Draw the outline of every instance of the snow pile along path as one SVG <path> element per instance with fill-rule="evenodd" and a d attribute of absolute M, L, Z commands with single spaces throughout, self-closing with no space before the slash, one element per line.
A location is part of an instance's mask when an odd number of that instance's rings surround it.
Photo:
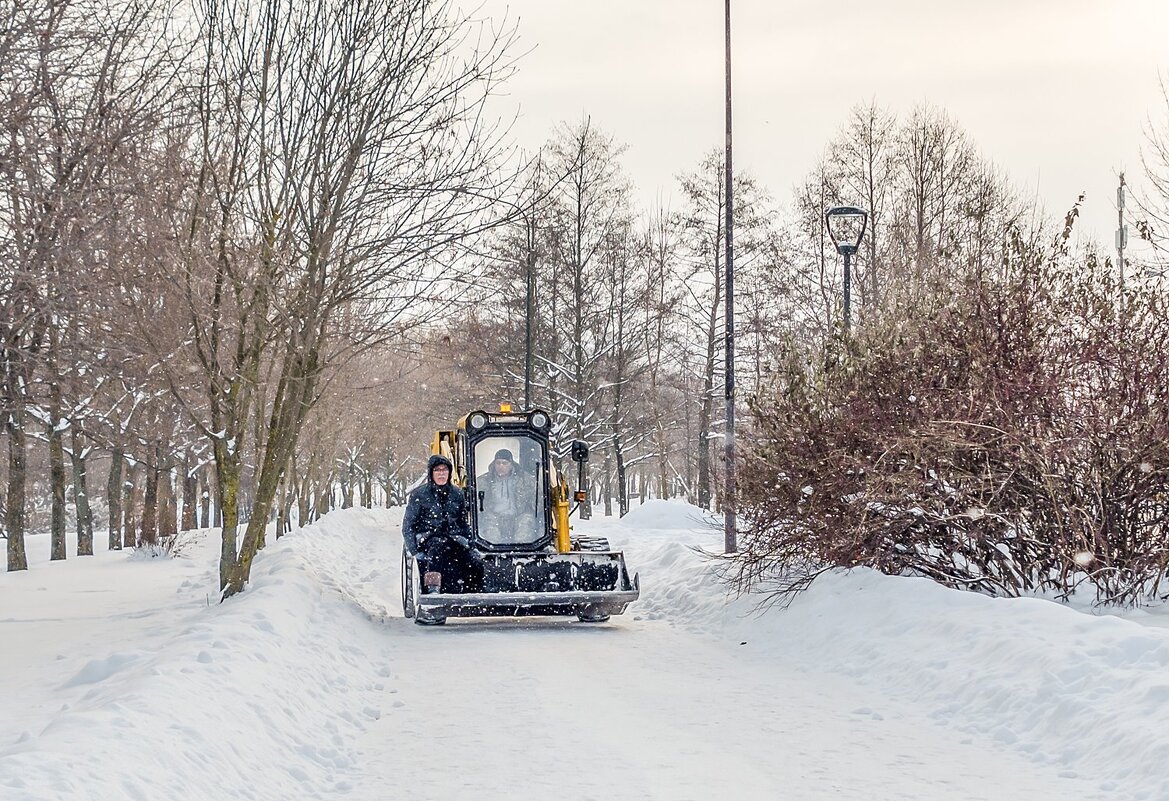
<path fill-rule="evenodd" d="M 689 507 L 677 502 L 651 501 L 625 518 L 626 534 L 610 537 L 626 546 L 651 590 L 638 613 L 715 633 L 735 630 L 770 661 L 841 674 L 890 701 L 917 704 L 943 725 L 1014 749 L 1070 778 L 1091 777 L 1105 792 L 1122 792 L 1125 799 L 1169 799 L 1169 629 L 1164 628 L 1165 615 L 1140 611 L 1129 615 L 1147 626 L 1113 615 L 1088 614 L 1058 603 L 1034 598 L 1000 599 L 946 589 L 926 579 L 888 577 L 867 569 L 822 577 L 787 609 L 758 614 L 758 598 L 731 601 L 714 579 L 712 561 L 697 559 L 674 539 Z M 707 529 L 694 531 L 696 543 L 714 554 L 722 548 L 721 519 L 708 519 Z"/>
<path fill-rule="evenodd" d="M 291 538 L 270 546 L 256 562 L 253 583 L 247 594 L 223 604 L 207 603 L 207 590 L 215 587 L 213 536 L 195 554 L 205 568 L 200 581 L 175 588 L 155 579 L 174 575 L 165 558 L 149 562 L 119 554 L 117 569 L 136 573 L 141 601 L 162 605 L 167 626 L 132 644 L 120 642 L 119 620 L 98 620 L 76 612 L 71 631 L 56 630 L 80 640 L 100 630 L 112 651 L 89 645 L 90 653 L 75 653 L 68 643 L 60 643 L 61 661 L 74 665 L 72 675 L 48 688 L 60 706 L 39 725 L 13 732 L 0 715 L 0 797 L 8 801 L 27 799 L 182 799 L 186 801 L 323 797 L 350 789 L 355 771 L 353 741 L 380 713 L 376 705 L 389 668 L 380 637 L 368 640 L 368 617 L 322 582 Z M 20 578 L 39 581 L 93 570 L 83 559 L 59 565 L 44 565 Z M 4 600 L 14 602 L 20 620 L 29 603 L 4 585 Z M 5 673 L 21 663 L 21 654 L 5 654 Z"/>

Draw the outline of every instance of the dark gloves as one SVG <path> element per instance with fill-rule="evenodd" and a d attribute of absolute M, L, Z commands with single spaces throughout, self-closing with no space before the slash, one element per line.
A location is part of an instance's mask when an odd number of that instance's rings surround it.
<path fill-rule="evenodd" d="M 462 535 L 452 535 L 451 539 L 465 549 L 469 560 L 476 566 L 480 566 L 484 563 L 484 558 L 483 554 L 473 547 L 468 538 Z"/>

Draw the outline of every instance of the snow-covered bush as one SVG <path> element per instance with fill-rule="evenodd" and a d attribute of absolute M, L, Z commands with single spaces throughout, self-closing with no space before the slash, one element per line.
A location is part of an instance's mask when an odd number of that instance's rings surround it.
<path fill-rule="evenodd" d="M 866 565 L 888 573 L 919 574 L 950 586 L 997 594 L 1052 592 L 1065 596 L 1088 583 L 1102 603 L 1134 603 L 1169 592 L 1169 294 L 1157 286 L 1117 286 L 1108 266 L 1088 259 L 1073 263 L 1061 253 L 1045 258 L 1024 258 L 1020 249 L 996 276 L 986 271 L 959 281 L 950 295 L 919 294 L 866 321 L 847 348 L 840 346 L 812 362 L 796 347 L 769 394 L 752 399 L 753 430 L 740 479 L 744 545 L 735 565 L 740 586 L 765 586 L 782 594 L 801 589 L 825 569 Z"/>

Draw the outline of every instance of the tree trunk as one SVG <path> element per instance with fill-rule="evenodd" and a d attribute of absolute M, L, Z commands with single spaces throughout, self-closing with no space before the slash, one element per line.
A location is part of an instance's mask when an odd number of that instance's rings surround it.
<path fill-rule="evenodd" d="M 253 510 L 241 545 L 239 559 L 226 592 L 228 596 L 243 591 L 250 578 L 250 570 L 255 556 L 263 543 L 269 518 L 281 482 L 293 455 L 315 383 L 306 373 L 311 373 L 310 366 L 316 363 L 316 353 L 310 345 L 306 351 L 293 351 L 293 355 L 286 356 L 284 370 L 273 403 L 263 457 L 257 479 Z"/>
<path fill-rule="evenodd" d="M 222 522 L 220 570 L 220 591 L 226 593 L 238 560 L 237 529 L 239 522 L 238 506 L 240 487 L 240 467 L 231 460 L 217 461 L 216 475 L 218 492 L 217 496 Z"/>
<path fill-rule="evenodd" d="M 48 441 L 50 476 L 51 506 L 51 560 L 65 560 L 67 553 L 66 530 L 66 489 L 67 477 L 64 460 L 63 433 L 61 429 L 61 398 L 59 384 L 54 380 L 50 387 L 50 421 L 48 427 Z"/>
<path fill-rule="evenodd" d="M 384 463 L 384 480 L 383 484 L 384 494 L 384 505 L 387 509 L 394 505 L 394 498 L 392 494 L 393 488 L 393 472 L 394 474 L 392 459 L 388 453 Z"/>
<path fill-rule="evenodd" d="M 718 308 L 721 298 L 720 286 L 716 286 L 714 303 L 710 312 L 707 335 L 707 352 L 704 367 L 701 402 L 698 421 L 698 505 L 705 509 L 711 509 L 711 461 L 709 431 L 712 422 L 714 375 L 716 362 L 717 324 Z M 716 268 L 716 278 L 720 279 L 721 272 Z"/>
<path fill-rule="evenodd" d="M 367 470 L 363 472 L 362 492 L 363 497 L 362 502 L 363 507 L 368 509 L 373 507 L 373 488 L 374 484 L 371 470 Z"/>
<path fill-rule="evenodd" d="M 28 566 L 25 546 L 26 502 L 25 498 L 27 474 L 26 451 L 26 435 L 23 429 L 24 411 L 23 403 L 17 399 L 8 421 L 9 449 L 8 478 L 5 512 L 5 526 L 7 534 L 7 571 L 27 570 Z"/>
<path fill-rule="evenodd" d="M 153 545 L 158 542 L 158 469 L 147 463 L 146 468 L 146 491 L 143 496 L 143 515 L 139 532 L 138 542 L 147 545 Z"/>
<path fill-rule="evenodd" d="M 183 461 L 182 484 L 182 516 L 181 529 L 185 531 L 198 528 L 197 507 L 198 485 L 198 475 L 192 464 L 192 456 L 188 453 Z"/>
<path fill-rule="evenodd" d="M 353 467 L 351 462 L 341 479 L 342 505 L 343 510 L 353 506 L 353 492 L 354 484 Z"/>
<path fill-rule="evenodd" d="M 701 405 L 698 423 L 698 494 L 697 501 L 698 505 L 705 509 L 709 509 L 711 505 L 710 480 L 710 449 L 707 434 L 710 423 L 712 401 L 708 393 L 704 398 Z"/>
<path fill-rule="evenodd" d="M 625 461 L 619 436 L 614 436 L 614 453 L 618 498 L 618 512 L 620 517 L 624 517 L 629 511 L 627 478 Z"/>
<path fill-rule="evenodd" d="M 208 467 L 204 466 L 199 472 L 202 486 L 202 492 L 200 500 L 201 508 L 201 528 L 211 528 L 213 525 L 211 515 L 211 504 L 210 475 Z"/>
<path fill-rule="evenodd" d="M 312 489 L 308 472 L 300 480 L 297 493 L 298 513 L 298 525 L 302 527 L 309 524 L 310 520 L 312 495 Z"/>
<path fill-rule="evenodd" d="M 108 528 L 108 549 L 113 550 L 120 550 L 122 546 L 122 494 L 123 454 L 120 448 L 115 447 L 112 453 L 109 474 L 107 482 Z"/>
<path fill-rule="evenodd" d="M 277 540 L 286 533 L 286 528 L 289 523 L 290 504 L 288 487 L 289 483 L 287 475 L 284 475 L 281 480 L 277 494 L 276 534 Z"/>
<path fill-rule="evenodd" d="M 72 462 L 77 535 L 77 552 L 78 556 L 93 555 L 93 517 L 88 498 L 86 456 L 76 425 L 71 428 L 71 456 Z"/>
<path fill-rule="evenodd" d="M 160 449 L 156 447 L 152 463 L 145 466 L 146 479 L 141 522 L 141 535 L 139 541 L 147 545 L 155 545 L 158 541 L 158 486 L 160 474 L 158 463 Z"/>
<path fill-rule="evenodd" d="M 125 480 L 123 484 L 123 500 L 122 504 L 123 518 L 123 545 L 127 548 L 133 548 L 137 546 L 137 523 L 136 510 L 138 491 L 138 475 L 140 471 L 140 464 L 131 460 L 125 471 Z"/>
<path fill-rule="evenodd" d="M 604 468 L 604 479 L 603 483 L 604 497 L 604 513 L 606 517 L 612 516 L 612 465 L 611 452 L 606 452 Z"/>
<path fill-rule="evenodd" d="M 158 491 L 159 495 L 159 512 L 158 529 L 160 538 L 165 542 L 174 542 L 178 532 L 178 496 L 175 486 L 173 470 L 169 469 L 160 470 Z"/>

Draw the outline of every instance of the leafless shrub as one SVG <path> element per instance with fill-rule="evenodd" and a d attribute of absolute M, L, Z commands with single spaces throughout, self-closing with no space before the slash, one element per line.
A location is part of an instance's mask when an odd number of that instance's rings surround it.
<path fill-rule="evenodd" d="M 769 393 L 751 401 L 756 431 L 741 481 L 744 546 L 733 577 L 740 588 L 761 587 L 782 596 L 803 590 L 824 569 L 869 566 L 886 573 L 923 575 L 949 586 L 1002 595 L 1050 591 L 1065 597 L 1086 583 L 1101 603 L 1124 604 L 1160 596 L 1169 561 L 1169 418 L 1169 298 L 1164 290 L 1150 286 L 1119 288 L 1093 259 L 1073 261 L 1059 251 L 1040 259 L 1021 246 L 1013 248 L 1001 279 L 972 276 L 951 297 L 921 296 L 875 321 L 854 341 L 811 366 L 794 350 Z"/>

